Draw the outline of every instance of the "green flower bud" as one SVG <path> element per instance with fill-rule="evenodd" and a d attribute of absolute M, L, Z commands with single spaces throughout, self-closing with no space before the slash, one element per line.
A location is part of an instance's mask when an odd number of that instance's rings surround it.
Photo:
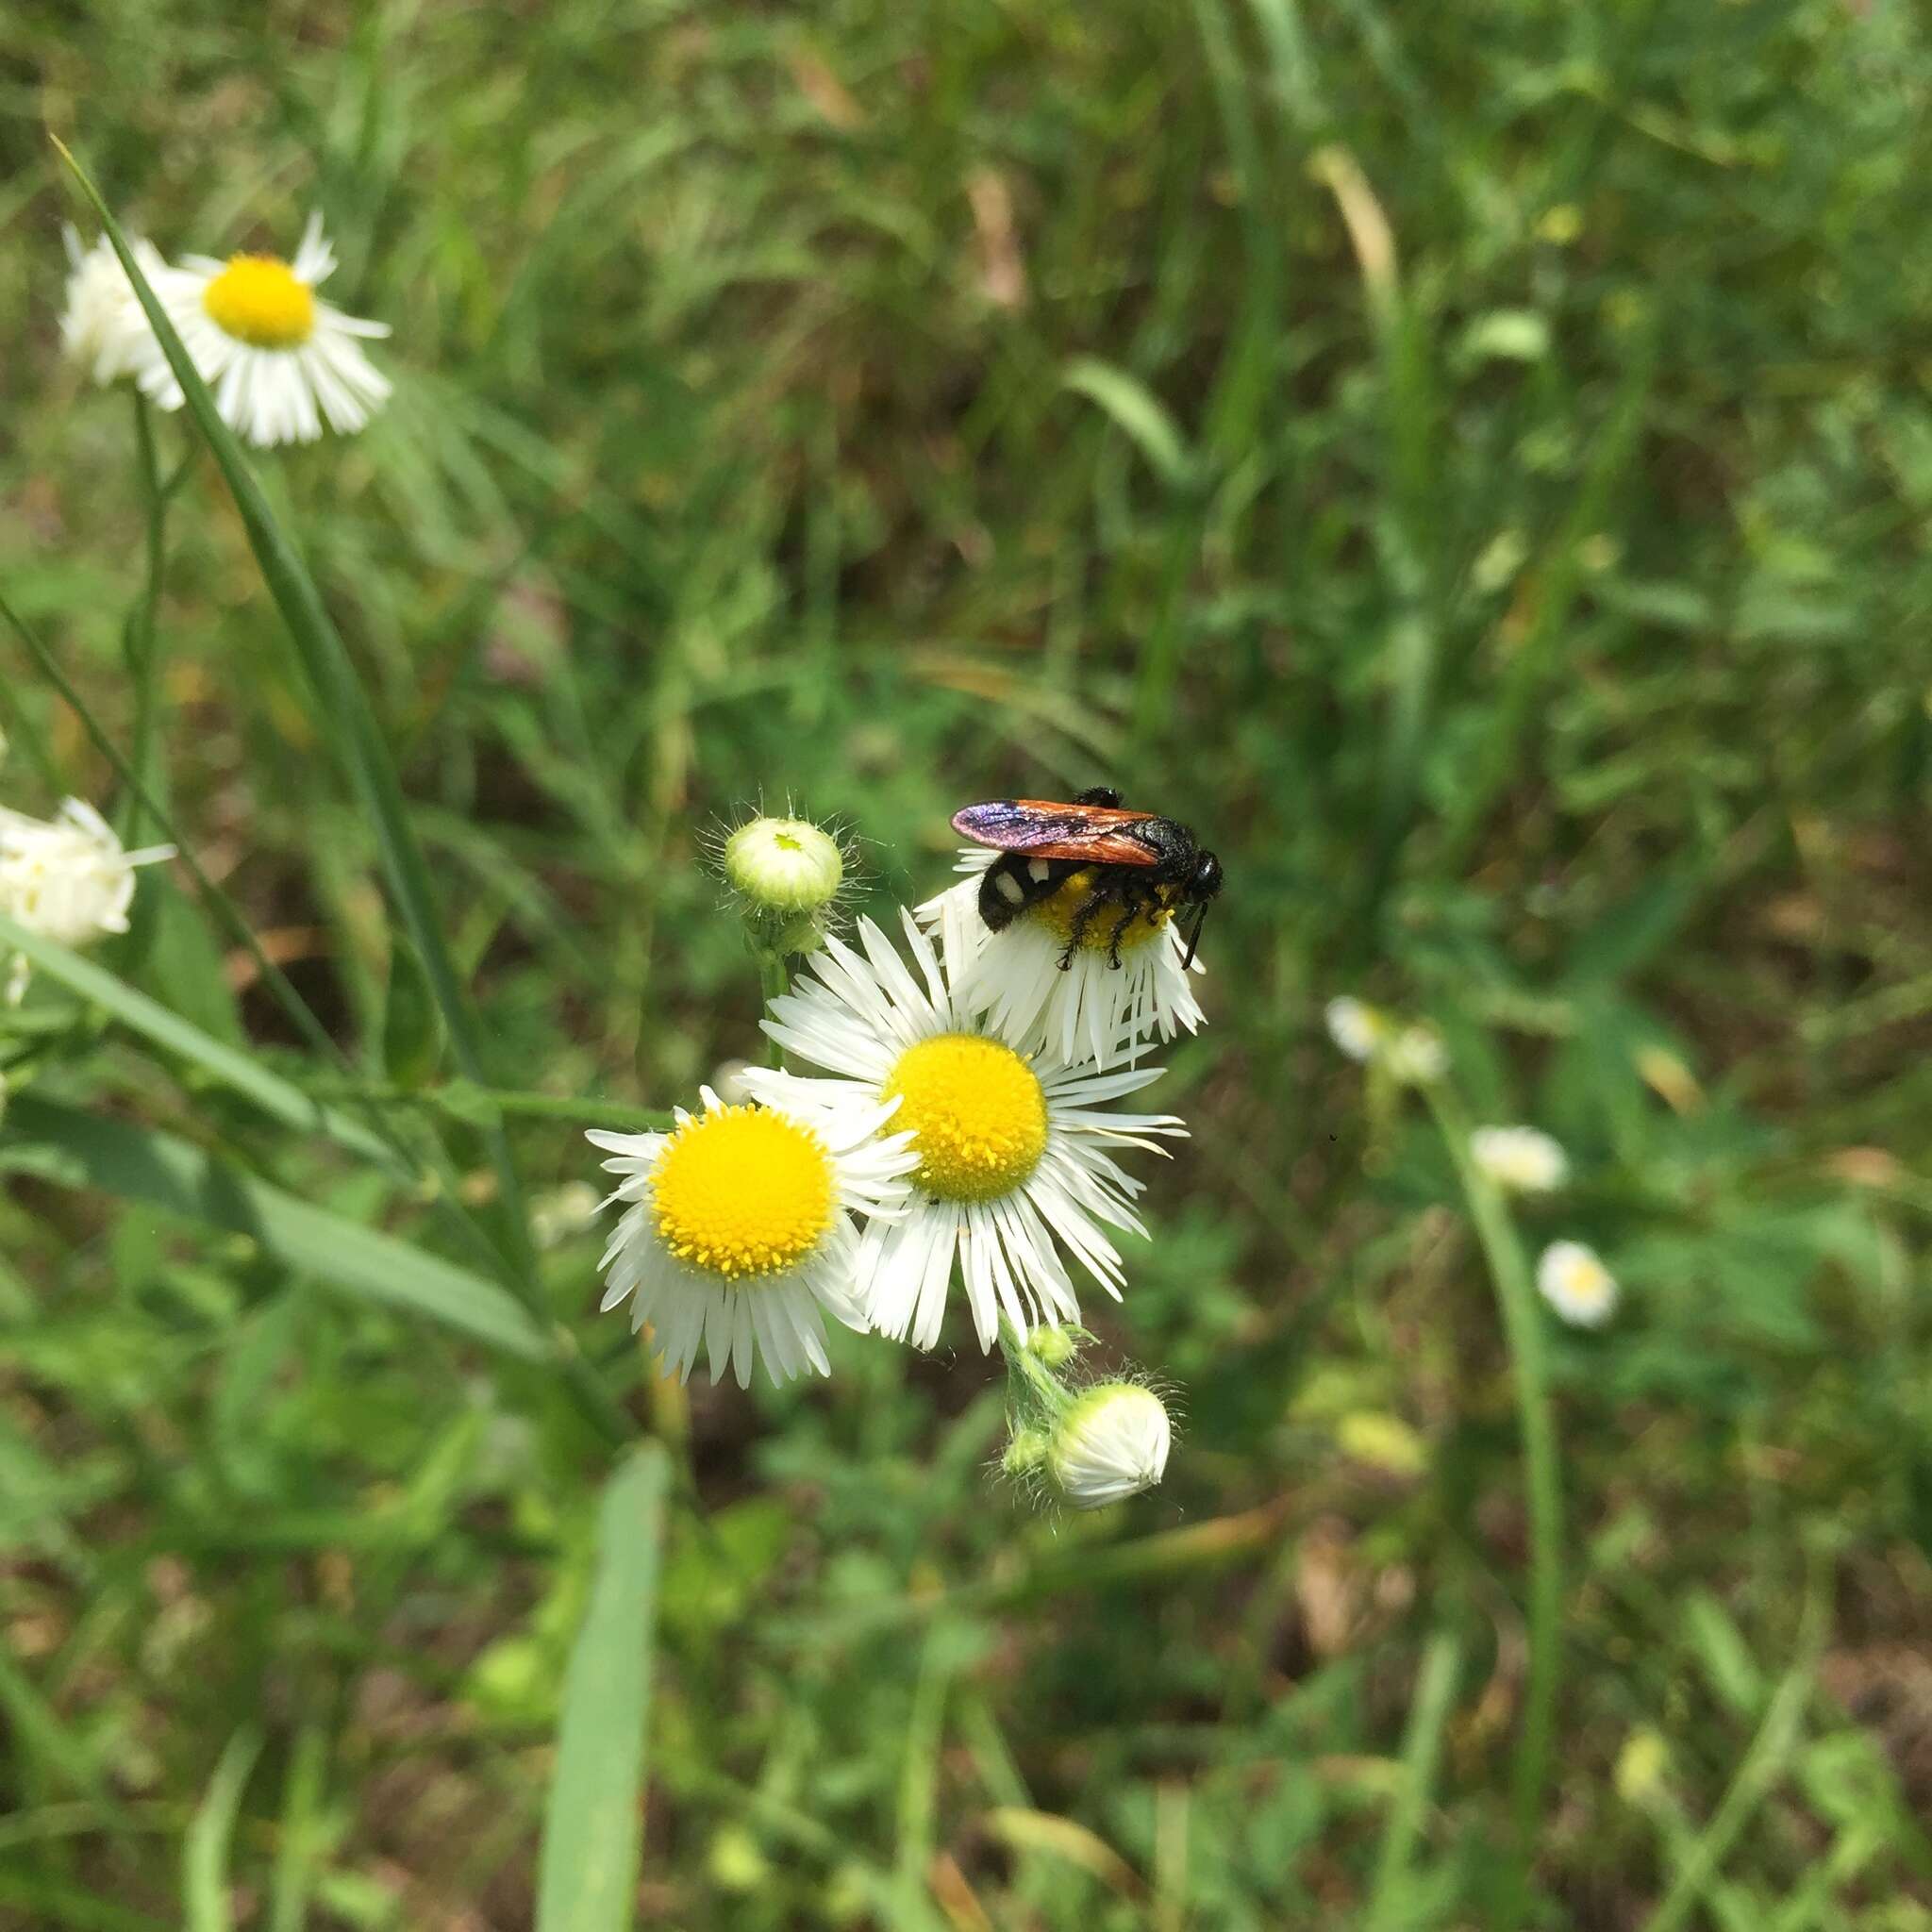
<path fill-rule="evenodd" d="M 727 837 L 723 849 L 723 868 L 729 886 L 762 914 L 776 915 L 789 925 L 800 916 L 819 912 L 835 899 L 845 875 L 844 858 L 838 841 L 824 829 L 803 819 L 757 817 L 739 827 Z"/>

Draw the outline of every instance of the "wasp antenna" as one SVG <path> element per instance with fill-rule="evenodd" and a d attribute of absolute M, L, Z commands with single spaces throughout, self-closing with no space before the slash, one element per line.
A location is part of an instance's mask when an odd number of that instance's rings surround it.
<path fill-rule="evenodd" d="M 1208 908 L 1208 903 L 1203 903 L 1196 916 L 1183 966 L 1184 971 L 1191 971 Z"/>

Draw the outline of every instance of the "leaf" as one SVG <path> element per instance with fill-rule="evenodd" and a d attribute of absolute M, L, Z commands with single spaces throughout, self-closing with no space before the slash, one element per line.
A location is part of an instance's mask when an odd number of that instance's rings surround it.
<path fill-rule="evenodd" d="M 0 957 L 18 950 L 36 967 L 158 1046 L 195 1065 L 282 1123 L 304 1133 L 322 1132 L 349 1150 L 394 1170 L 396 1158 L 378 1137 L 336 1110 L 315 1101 L 244 1051 L 223 1042 L 93 962 L 30 931 L 0 912 Z"/>
<path fill-rule="evenodd" d="M 243 1726 L 230 1739 L 186 1834 L 183 1863 L 184 1917 L 187 1932 L 232 1932 L 227 1868 L 230 1845 L 243 1788 L 264 1739 L 251 1726 Z"/>
<path fill-rule="evenodd" d="M 1062 373 L 1062 386 L 1093 401 L 1128 435 L 1164 482 L 1177 491 L 1191 487 L 1197 468 L 1169 411 L 1139 379 L 1113 365 L 1089 357 L 1072 361 Z"/>
<path fill-rule="evenodd" d="M 30 1092 L 12 1101 L 0 1132 L 0 1164 L 34 1173 L 60 1186 L 93 1188 L 125 1200 L 146 1202 L 181 1217 L 248 1236 L 267 1254 L 289 1267 L 366 1301 L 429 1319 L 525 1360 L 548 1359 L 545 1339 L 533 1319 L 500 1285 L 398 1240 L 308 1204 L 171 1135 L 93 1117 Z"/>
<path fill-rule="evenodd" d="M 640 1848 L 652 1649 L 668 1459 L 660 1444 L 648 1443 L 634 1451 L 608 1479 L 599 1511 L 597 1574 L 566 1677 L 556 1774 L 549 1793 L 540 1864 L 537 1932 L 626 1932 L 633 1921 Z"/>
<path fill-rule="evenodd" d="M 443 1021 L 419 955 L 404 935 L 397 933 L 392 943 L 389 986 L 384 1016 L 383 1059 L 391 1081 L 406 1089 L 417 1090 L 434 1076 L 441 1058 L 446 1035 Z"/>

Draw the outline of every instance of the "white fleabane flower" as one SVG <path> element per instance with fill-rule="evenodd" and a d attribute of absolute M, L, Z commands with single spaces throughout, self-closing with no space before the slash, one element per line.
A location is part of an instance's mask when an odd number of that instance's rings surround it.
<path fill-rule="evenodd" d="M 224 422 L 257 447 L 317 440 L 325 423 L 340 434 L 359 430 L 391 393 L 391 384 L 369 361 L 360 341 L 389 335 L 389 325 L 347 316 L 317 297 L 315 291 L 337 265 L 318 214 L 311 214 L 293 260 L 244 253 L 222 260 L 192 255 L 156 282 L 157 290 L 197 371 L 210 389 Z M 163 408 L 179 408 L 184 395 L 158 344 L 151 342 L 140 376 L 142 389 Z"/>
<path fill-rule="evenodd" d="M 1593 1250 L 1580 1242 L 1566 1240 L 1551 1243 L 1543 1252 L 1538 1264 L 1537 1284 L 1540 1292 L 1562 1319 L 1577 1326 L 1595 1327 L 1604 1324 L 1613 1312 L 1619 1296 L 1619 1286 Z"/>
<path fill-rule="evenodd" d="M 1045 1467 L 1057 1490 L 1074 1508 L 1095 1508 L 1129 1497 L 1160 1483 L 1171 1449 L 1172 1426 L 1166 1407 L 1153 1391 L 1135 1383 L 1112 1382 L 1093 1387 L 1078 1394 L 1054 1425 L 1046 1451 Z"/>
<path fill-rule="evenodd" d="M 1404 1024 L 1384 1011 L 1350 995 L 1331 999 L 1324 1009 L 1324 1022 L 1332 1041 L 1351 1059 L 1381 1067 L 1391 1077 L 1405 1085 L 1423 1085 L 1441 1078 L 1448 1069 L 1448 1054 L 1436 1027 L 1424 1022 Z"/>
<path fill-rule="evenodd" d="M 1325 1024 L 1333 1042 L 1349 1058 L 1364 1064 L 1375 1057 L 1393 1032 L 1387 1019 L 1379 1010 L 1350 995 L 1330 999 L 1324 1010 Z"/>
<path fill-rule="evenodd" d="M 955 923 L 972 951 L 956 971 L 962 1001 L 985 1014 L 1001 1037 L 1025 1048 L 1037 1047 L 1070 1064 L 1083 1062 L 1104 1069 L 1120 1060 L 1133 1061 L 1152 1037 L 1170 1041 L 1181 1030 L 1197 1031 L 1207 1018 L 1191 986 L 1187 941 L 1170 912 L 1138 913 L 1120 933 L 1118 966 L 1112 959 L 1113 919 L 1093 920 L 1074 947 L 1074 916 L 1085 902 L 1091 879 L 1074 873 L 1052 896 L 1029 906 L 1000 933 L 990 932 L 975 912 L 981 879 L 989 866 L 1008 855 L 977 845 L 960 848 L 958 869 L 967 878 L 916 909 L 928 930 L 941 926 L 946 907 L 961 907 L 969 916 Z M 1197 958 L 1191 971 L 1206 970 Z"/>
<path fill-rule="evenodd" d="M 105 234 L 84 251 L 73 226 L 65 226 L 62 237 L 71 266 L 60 325 L 63 352 L 86 368 L 94 383 L 104 387 L 139 373 L 155 352 L 153 332 L 126 273 Z M 129 244 L 146 278 L 158 289 L 169 268 L 156 247 L 137 238 Z"/>
<path fill-rule="evenodd" d="M 805 1372 L 828 1373 L 823 1313 L 862 1331 L 869 1324 L 853 1289 L 859 1240 L 851 1216 L 890 1217 L 902 1211 L 908 1195 L 904 1176 L 916 1162 L 906 1135 L 884 1133 L 890 1108 L 855 1109 L 837 1121 L 808 1121 L 775 1107 L 726 1105 L 706 1087 L 698 1115 L 677 1108 L 673 1132 L 630 1135 L 592 1129 L 587 1138 L 612 1156 L 603 1166 L 622 1178 L 608 1201 L 626 1204 L 602 1261 L 608 1284 L 601 1307 L 607 1311 L 631 1296 L 633 1330 L 649 1321 L 667 1369 L 687 1379 L 702 1345 L 715 1382 L 728 1364 L 741 1387 L 748 1384 L 755 1354 L 776 1383 Z"/>
<path fill-rule="evenodd" d="M 1475 1128 L 1470 1138 L 1470 1154 L 1476 1166 L 1495 1184 L 1506 1191 L 1527 1193 L 1550 1191 L 1562 1186 L 1570 1171 L 1567 1157 L 1561 1145 L 1548 1134 L 1529 1125 L 1497 1125 Z"/>
<path fill-rule="evenodd" d="M 1131 1204 L 1142 1189 L 1112 1158 L 1126 1146 L 1159 1151 L 1154 1138 L 1186 1131 L 1175 1117 L 1111 1112 L 1108 1104 L 1153 1082 L 1159 1069 L 1076 1070 L 1015 1042 L 974 1015 L 950 974 L 973 943 L 961 928 L 971 909 L 949 901 L 941 922 L 944 964 L 909 911 L 901 915 L 918 977 L 871 920 L 859 923 L 861 951 L 832 939 L 793 991 L 774 1001 L 764 1030 L 788 1052 L 832 1075 L 819 1079 L 771 1070 L 747 1070 L 745 1083 L 767 1101 L 834 1122 L 866 1120 L 882 1105 L 894 1107 L 893 1127 L 911 1133 L 917 1162 L 905 1218 L 867 1226 L 858 1260 L 858 1291 L 878 1330 L 927 1349 L 938 1341 L 957 1256 L 981 1349 L 991 1347 L 1002 1311 L 1023 1334 L 1043 1320 L 1077 1320 L 1077 1301 L 1061 1248 L 1116 1299 L 1124 1274 L 1108 1228 L 1145 1232 Z"/>
<path fill-rule="evenodd" d="M 0 807 L 0 911 L 35 934 L 73 949 L 87 946 L 106 936 L 126 932 L 135 885 L 135 868 L 173 858 L 173 846 L 158 846 L 128 852 L 100 814 L 81 800 L 69 798 L 54 821 L 43 821 Z M 18 1004 L 29 976 L 25 960 L 16 957 L 7 992 L 8 1004 Z"/>

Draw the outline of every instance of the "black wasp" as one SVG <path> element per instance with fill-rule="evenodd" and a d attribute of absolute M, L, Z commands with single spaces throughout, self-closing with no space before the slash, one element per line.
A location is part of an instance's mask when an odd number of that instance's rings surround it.
<path fill-rule="evenodd" d="M 1051 897 L 1071 875 L 1085 871 L 1093 876 L 1086 897 L 1072 917 L 1068 942 L 1058 963 L 1066 971 L 1103 909 L 1113 915 L 1107 945 L 1110 965 L 1121 967 L 1120 942 L 1136 919 L 1189 908 L 1194 912 L 1186 962 L 1191 966 L 1208 904 L 1223 888 L 1223 869 L 1215 855 L 1201 848 L 1189 827 L 1170 819 L 1122 808 L 1120 791 L 1101 786 L 1084 791 L 1067 803 L 1015 798 L 972 805 L 955 814 L 951 824 L 966 838 L 1002 852 L 984 875 L 977 903 L 988 928 L 1001 932 L 1020 912 Z"/>

